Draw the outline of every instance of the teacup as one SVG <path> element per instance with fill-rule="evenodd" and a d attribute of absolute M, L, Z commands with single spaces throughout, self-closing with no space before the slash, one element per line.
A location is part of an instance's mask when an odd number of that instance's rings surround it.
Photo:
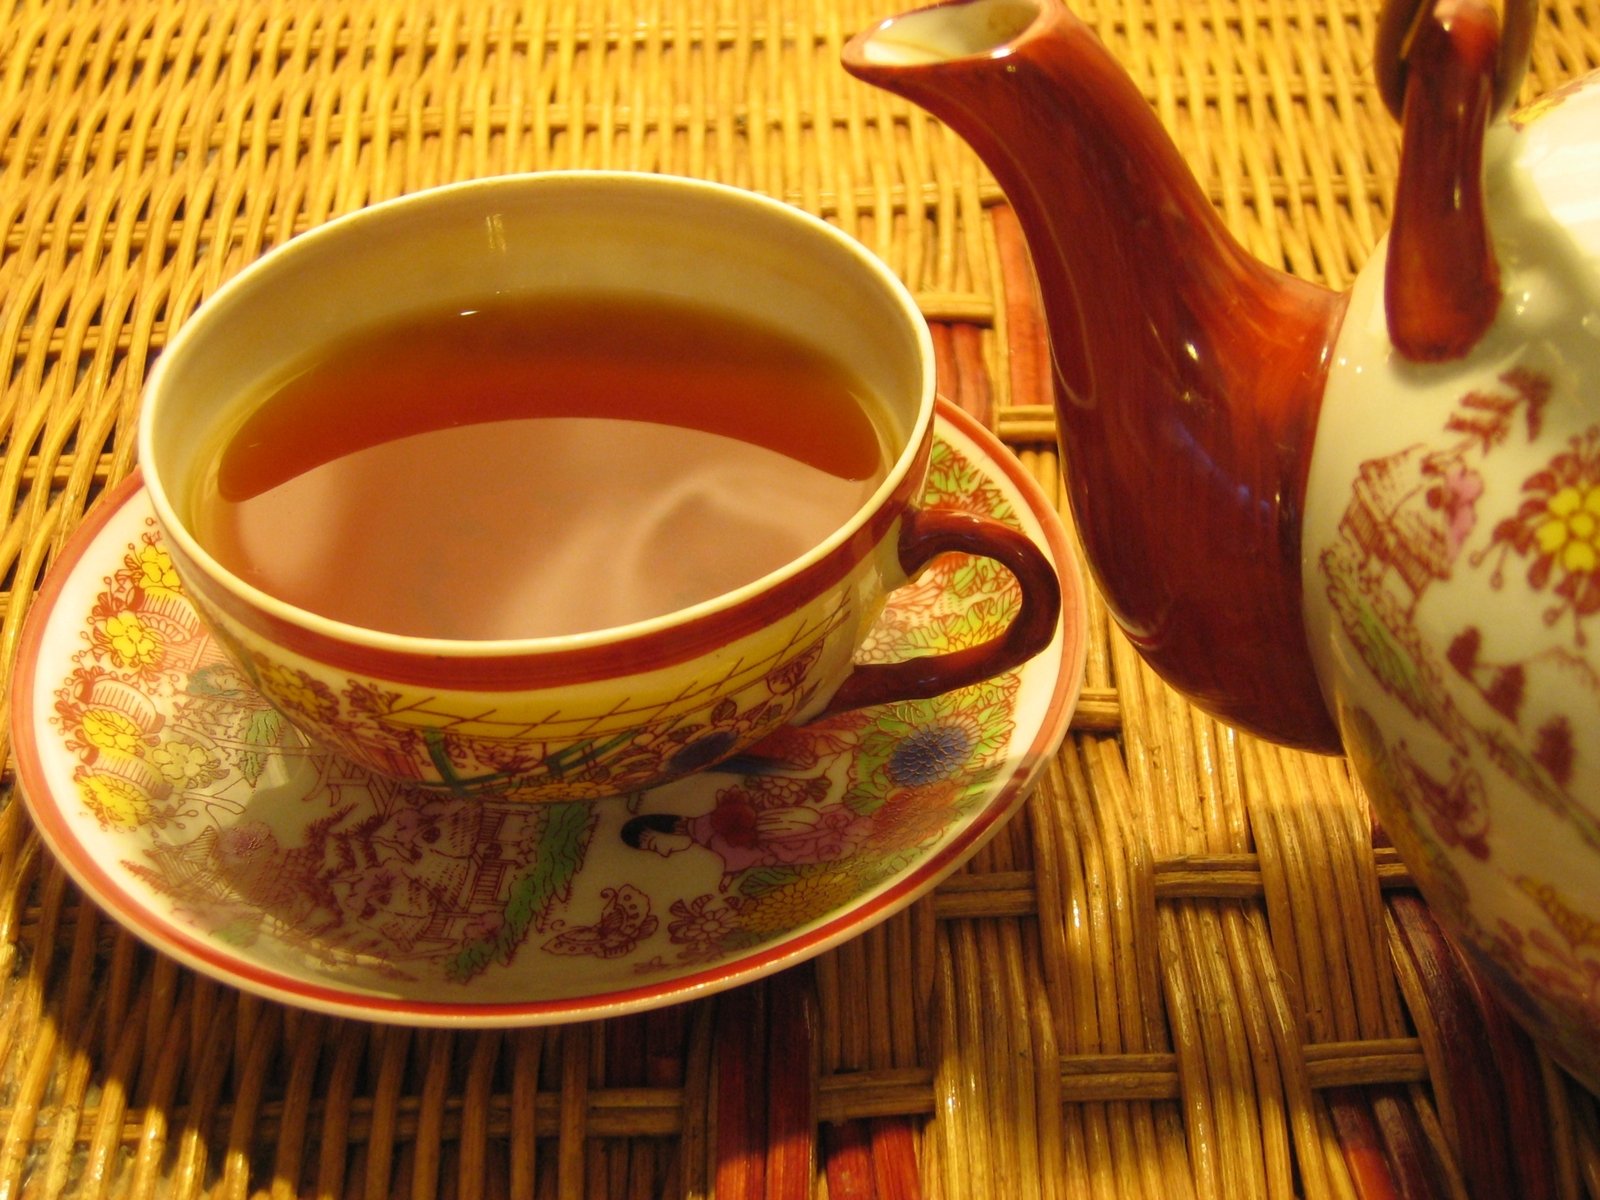
<path fill-rule="evenodd" d="M 372 771 L 430 789 L 546 801 L 594 798 L 650 788 L 737 754 L 782 725 L 861 706 L 932 696 L 1014 668 L 1053 640 L 1061 598 L 1055 570 L 1028 537 L 996 521 L 918 507 L 933 438 L 935 402 L 932 339 L 911 295 L 884 265 L 839 230 L 790 206 L 739 189 L 685 178 L 578 170 L 493 178 L 434 189 L 373 206 L 299 236 L 240 273 L 192 316 L 159 359 L 144 397 L 138 448 L 146 486 L 181 580 L 207 625 L 262 692 L 307 737 Z M 226 436 L 260 400 L 264 384 L 321 347 L 428 307 L 475 305 L 486 296 L 575 297 L 605 295 L 680 299 L 731 312 L 827 352 L 874 394 L 886 468 L 870 496 L 805 552 L 750 582 L 681 608 L 615 627 L 544 636 L 480 639 L 422 636 L 362 627 L 296 606 L 240 577 L 196 533 L 201 480 Z M 947 550 L 986 556 L 1003 564 L 1021 584 L 1020 610 L 1003 634 L 979 645 L 897 663 L 857 664 L 854 657 L 890 593 Z"/>

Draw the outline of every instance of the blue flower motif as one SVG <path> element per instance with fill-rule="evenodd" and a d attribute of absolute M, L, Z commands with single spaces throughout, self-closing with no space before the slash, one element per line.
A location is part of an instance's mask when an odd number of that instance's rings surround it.
<path fill-rule="evenodd" d="M 922 727 L 906 737 L 892 753 L 887 764 L 887 774 L 895 786 L 912 787 L 931 783 L 954 776 L 965 768 L 974 746 L 973 732 L 962 723 L 941 723 Z"/>

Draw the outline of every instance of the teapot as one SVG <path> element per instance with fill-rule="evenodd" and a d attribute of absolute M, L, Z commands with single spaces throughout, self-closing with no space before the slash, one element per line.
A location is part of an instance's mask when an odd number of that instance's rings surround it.
<path fill-rule="evenodd" d="M 978 152 L 1018 216 L 1033 261 L 1050 341 L 1056 422 L 1069 501 L 1089 566 L 1117 623 L 1158 674 L 1220 720 L 1283 745 L 1347 755 L 1381 822 L 1432 908 L 1524 1027 L 1583 1084 L 1600 1091 L 1600 145 L 1600 74 L 1574 82 L 1520 112 L 1508 112 L 1526 64 L 1534 5 L 1513 0 L 1503 17 L 1480 0 L 1421 0 L 1383 13 L 1376 46 L 1379 93 L 1402 123 L 1393 226 L 1347 292 L 1332 290 L 1255 260 L 1228 231 L 1146 101 L 1096 35 L 1057 0 L 957 0 L 889 19 L 852 37 L 842 53 L 846 71 L 930 110 Z"/>

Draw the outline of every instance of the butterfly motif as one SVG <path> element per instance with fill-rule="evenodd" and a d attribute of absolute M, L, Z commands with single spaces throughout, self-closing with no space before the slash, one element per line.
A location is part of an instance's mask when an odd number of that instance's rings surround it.
<path fill-rule="evenodd" d="M 596 924 L 566 929 L 543 944 L 543 949 L 553 954 L 572 955 L 587 954 L 602 958 L 615 958 L 631 953 L 640 942 L 655 932 L 660 922 L 652 913 L 649 897 L 631 884 L 605 889 L 601 892 L 603 904 L 601 918 Z"/>

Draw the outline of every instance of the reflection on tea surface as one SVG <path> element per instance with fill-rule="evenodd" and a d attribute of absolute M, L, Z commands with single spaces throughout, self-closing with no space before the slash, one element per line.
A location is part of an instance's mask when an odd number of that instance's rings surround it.
<path fill-rule="evenodd" d="M 561 635 L 631 623 L 707 600 L 780 568 L 829 536 L 874 492 L 886 469 L 884 445 L 861 385 L 829 357 L 787 335 L 722 314 L 659 299 L 541 297 L 495 301 L 468 312 L 432 313 L 350 337 L 310 362 L 259 403 L 228 439 L 195 500 L 195 527 L 203 545 L 240 578 L 299 607 L 360 626 L 418 636 L 484 640 Z"/>

